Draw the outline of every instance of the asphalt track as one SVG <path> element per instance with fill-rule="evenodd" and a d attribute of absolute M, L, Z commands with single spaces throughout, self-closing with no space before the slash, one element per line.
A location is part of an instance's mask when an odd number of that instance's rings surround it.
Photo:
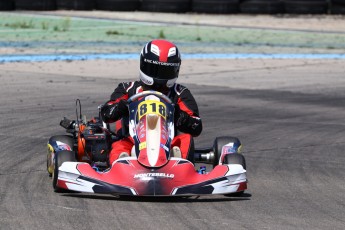
<path fill-rule="evenodd" d="M 275 68 L 247 68 L 240 71 L 223 71 L 214 74 L 223 77 L 237 75 L 236 81 L 245 87 L 231 87 L 231 82 L 219 82 L 220 86 L 204 86 L 201 81 L 188 85 L 198 101 L 205 128 L 203 133 L 196 141 L 199 146 L 206 146 L 212 143 L 214 137 L 224 135 L 236 135 L 243 141 L 247 165 L 249 182 L 249 189 L 243 197 L 237 198 L 214 196 L 166 199 L 131 198 L 121 199 L 111 196 L 96 196 L 85 194 L 58 194 L 53 192 L 51 182 L 46 171 L 46 142 L 50 135 L 65 133 L 57 124 L 64 115 L 71 118 L 75 116 L 74 99 L 79 98 L 82 102 L 82 112 L 90 117 L 96 114 L 96 107 L 107 99 L 112 90 L 120 80 L 112 78 L 85 77 L 63 74 L 33 73 L 29 69 L 5 70 L 0 64 L 0 112 L 1 116 L 0 161 L 0 229 L 179 229 L 345 229 L 345 174 L 344 170 L 345 160 L 345 86 L 341 80 L 344 72 L 332 70 L 345 68 L 341 62 L 329 69 L 322 61 L 317 65 L 307 65 L 301 59 L 301 66 L 282 66 Z M 260 88 L 246 88 L 247 78 L 254 75 L 258 76 L 269 75 L 285 78 L 286 82 L 297 81 L 292 84 L 272 87 L 268 84 Z M 306 79 L 313 79 L 314 75 L 322 79 L 328 84 L 317 84 L 307 87 Z M 319 67 L 325 65 L 321 74 Z"/>

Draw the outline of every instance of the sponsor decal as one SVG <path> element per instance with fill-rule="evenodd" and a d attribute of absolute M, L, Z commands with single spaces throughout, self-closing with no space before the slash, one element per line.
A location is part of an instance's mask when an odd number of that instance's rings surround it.
<path fill-rule="evenodd" d="M 70 146 L 62 142 L 58 141 L 56 141 L 56 143 L 59 151 L 60 150 L 66 150 L 71 151 L 71 150 Z"/>
<path fill-rule="evenodd" d="M 165 145 L 161 143 L 160 146 L 162 148 L 166 151 L 169 151 L 169 148 Z"/>
<path fill-rule="evenodd" d="M 141 124 L 139 127 L 138 131 L 139 135 L 144 134 L 142 133 L 146 133 L 146 132 L 144 124 Z"/>
<path fill-rule="evenodd" d="M 116 106 L 115 106 L 111 108 L 109 113 L 112 115 L 113 115 L 114 109 L 115 111 Z"/>
<path fill-rule="evenodd" d="M 227 144 L 222 147 L 222 155 L 232 153 L 236 153 L 236 150 L 233 145 L 235 144 L 233 143 L 229 143 Z"/>
<path fill-rule="evenodd" d="M 147 147 L 147 146 L 146 142 L 143 142 L 139 144 L 139 150 L 141 150 Z"/>
<path fill-rule="evenodd" d="M 152 64 L 160 65 L 164 66 L 168 66 L 179 67 L 180 65 L 180 63 L 174 63 L 162 62 L 153 60 L 145 59 L 143 60 L 146 62 Z"/>
<path fill-rule="evenodd" d="M 152 178 L 163 178 L 172 179 L 174 178 L 174 174 L 162 173 L 138 173 L 140 174 L 136 174 L 132 177 L 135 179 Z"/>
<path fill-rule="evenodd" d="M 228 144 L 224 146 L 223 146 L 222 150 L 222 154 L 236 153 L 240 153 L 242 148 L 242 145 L 238 146 L 240 147 L 233 146 L 234 143 L 230 143 Z"/>
<path fill-rule="evenodd" d="M 140 121 L 139 126 L 139 130 L 143 130 L 145 127 L 143 121 Z"/>

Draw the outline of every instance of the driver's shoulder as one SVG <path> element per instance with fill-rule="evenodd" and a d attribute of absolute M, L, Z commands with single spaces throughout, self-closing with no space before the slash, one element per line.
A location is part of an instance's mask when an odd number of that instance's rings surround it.
<path fill-rule="evenodd" d="M 188 88 L 186 86 L 176 83 L 175 83 L 173 87 L 174 92 L 178 95 L 180 96 L 184 91 L 188 91 Z"/>
<path fill-rule="evenodd" d="M 121 83 L 123 88 L 124 88 L 127 93 L 128 93 L 134 90 L 135 92 L 137 88 L 141 87 L 141 85 L 139 81 L 132 81 L 130 82 L 123 82 Z"/>

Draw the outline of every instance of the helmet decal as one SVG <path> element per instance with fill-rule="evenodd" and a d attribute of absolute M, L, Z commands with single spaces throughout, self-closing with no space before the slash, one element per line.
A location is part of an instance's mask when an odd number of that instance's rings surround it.
<path fill-rule="evenodd" d="M 174 48 L 175 48 L 175 54 L 176 56 L 176 48 L 174 44 L 168 41 L 164 40 L 153 40 L 151 43 L 151 47 L 154 46 L 156 46 L 159 50 L 159 61 L 163 62 L 167 62 L 169 56 L 170 57 L 175 55 L 173 55 L 171 54 L 170 56 L 168 55 L 171 49 Z"/>
<path fill-rule="evenodd" d="M 149 85 L 153 85 L 154 81 L 152 77 L 150 77 L 145 74 L 140 70 L 140 74 L 139 75 L 140 79 L 144 84 Z"/>
<path fill-rule="evenodd" d="M 176 47 L 171 47 L 173 48 L 170 48 L 168 53 L 168 57 L 175 56 L 176 54 Z"/>
<path fill-rule="evenodd" d="M 155 44 L 151 44 L 151 50 L 150 51 L 155 54 L 159 57 L 160 55 L 160 51 L 158 47 L 159 46 L 153 45 Z"/>
<path fill-rule="evenodd" d="M 148 42 L 145 47 L 145 54 L 148 53 L 147 46 L 148 48 Z"/>

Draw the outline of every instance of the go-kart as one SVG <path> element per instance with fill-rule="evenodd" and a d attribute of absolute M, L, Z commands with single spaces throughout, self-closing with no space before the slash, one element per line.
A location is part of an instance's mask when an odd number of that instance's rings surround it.
<path fill-rule="evenodd" d="M 87 121 L 83 119 L 80 111 L 80 118 L 72 121 L 65 118 L 59 123 L 72 135 L 60 135 L 51 137 L 48 142 L 47 169 L 53 181 L 53 187 L 56 192 L 71 191 L 120 195 L 145 196 L 183 196 L 217 194 L 231 195 L 243 193 L 247 189 L 246 166 L 244 155 L 240 154 L 241 143 L 237 137 L 217 137 L 212 147 L 206 148 L 194 148 L 194 162 L 181 158 L 177 151 L 173 151 L 171 144 L 176 132 L 174 125 L 174 105 L 170 99 L 162 93 L 154 91 L 144 91 L 133 96 L 128 99 L 129 115 L 126 119 L 122 119 L 122 128 L 117 130 L 110 127 L 101 120 L 100 116 Z M 134 145 L 130 155 L 116 160 L 112 165 L 108 165 L 108 155 L 112 142 L 119 140 L 128 133 L 134 139 Z M 197 169 L 195 163 L 213 164 L 213 170 L 207 171 L 203 166 Z"/>

